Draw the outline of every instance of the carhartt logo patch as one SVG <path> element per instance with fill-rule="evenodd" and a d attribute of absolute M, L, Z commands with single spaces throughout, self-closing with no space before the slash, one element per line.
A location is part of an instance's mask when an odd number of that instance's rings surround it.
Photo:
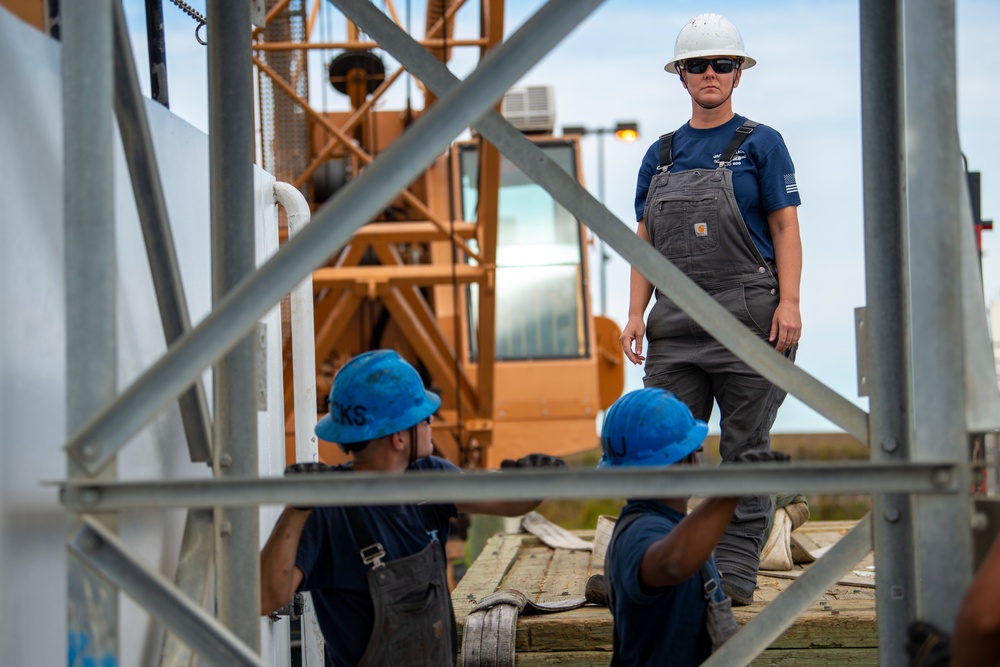
<path fill-rule="evenodd" d="M 702 222 L 703 223 L 696 223 L 694 226 L 694 231 L 696 236 L 701 237 L 708 237 L 708 229 L 707 224 Z"/>

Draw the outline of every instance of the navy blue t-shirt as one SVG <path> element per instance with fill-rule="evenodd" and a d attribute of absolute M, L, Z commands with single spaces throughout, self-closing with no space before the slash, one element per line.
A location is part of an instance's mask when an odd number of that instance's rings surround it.
<path fill-rule="evenodd" d="M 659 502 L 648 500 L 630 500 L 622 511 L 620 520 L 630 513 L 639 512 L 643 515 L 623 528 L 617 537 L 605 563 L 605 570 L 613 585 L 612 610 L 616 646 L 618 650 L 614 665 L 645 666 L 694 667 L 701 664 L 711 653 L 711 641 L 705 625 L 706 602 L 700 571 L 679 585 L 665 588 L 647 588 L 640 583 L 640 565 L 645 552 L 653 543 L 667 535 L 684 518 L 684 514 Z M 722 586 L 713 559 L 709 558 L 709 570 Z"/>
<path fill-rule="evenodd" d="M 737 152 L 728 168 L 733 172 L 733 186 L 736 203 L 756 246 L 765 260 L 774 261 L 774 247 L 767 221 L 768 214 L 781 208 L 801 205 L 793 163 L 781 135 L 775 130 L 765 125 L 757 125 L 748 136 Z M 670 169 L 671 173 L 696 169 L 715 169 L 724 149 L 746 118 L 736 114 L 733 119 L 718 127 L 707 129 L 694 129 L 688 122 L 674 133 L 672 143 L 673 165 Z M 649 147 L 644 157 L 638 174 L 635 198 L 636 221 L 644 219 L 644 209 L 650 182 L 659 164 L 659 139 Z"/>
<path fill-rule="evenodd" d="M 368 645 L 374 620 L 374 612 L 367 585 L 367 573 L 370 568 L 363 563 L 344 507 L 318 507 L 310 514 L 298 545 L 295 564 L 305 575 L 299 590 L 311 592 L 319 623 L 335 665 L 349 667 L 357 664 Z M 436 537 L 429 534 L 419 505 L 360 506 L 361 516 L 373 539 L 382 543 L 387 555 L 386 562 L 418 553 L 434 540 L 447 541 L 451 518 L 457 515 L 455 504 L 427 505 L 431 511 Z M 451 462 L 435 457 L 426 457 L 413 463 L 407 471 L 460 471 Z M 337 466 L 338 471 L 352 471 L 350 464 Z"/>

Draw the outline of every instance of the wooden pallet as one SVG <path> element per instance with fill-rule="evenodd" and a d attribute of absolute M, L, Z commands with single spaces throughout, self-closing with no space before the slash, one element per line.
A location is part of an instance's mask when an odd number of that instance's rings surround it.
<path fill-rule="evenodd" d="M 870 554 L 851 574 L 829 590 L 752 664 L 756 666 L 771 665 L 877 665 L 875 603 Z M 583 597 L 587 578 L 602 571 L 592 563 L 590 551 L 549 548 L 530 534 L 497 534 L 488 541 L 482 553 L 453 591 L 452 597 L 459 628 L 459 647 L 465 619 L 471 608 L 484 596 L 502 588 L 516 588 L 536 602 L 550 602 L 571 597 Z M 606 666 L 611 661 L 612 617 L 605 607 L 588 605 L 572 611 L 522 617 L 517 621 L 516 665 L 565 665 L 577 667 Z M 739 623 L 747 623 L 793 581 L 794 573 L 783 574 L 781 578 L 761 575 L 754 604 L 734 610 Z M 796 532 L 812 551 L 828 547 L 853 526 L 853 522 L 808 522 Z M 577 535 L 592 541 L 594 531 L 575 531 Z"/>

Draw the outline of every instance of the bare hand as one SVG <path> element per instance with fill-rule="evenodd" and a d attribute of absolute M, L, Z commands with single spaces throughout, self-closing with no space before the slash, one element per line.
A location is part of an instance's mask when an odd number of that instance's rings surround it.
<path fill-rule="evenodd" d="M 642 316 L 630 317 L 621 334 L 620 340 L 625 356 L 634 364 L 638 365 L 644 362 L 645 358 L 642 354 L 645 325 Z"/>
<path fill-rule="evenodd" d="M 800 338 L 802 326 L 799 307 L 795 304 L 780 302 L 777 307 L 773 316 L 768 340 L 775 344 L 776 351 L 783 352 L 797 344 Z"/>

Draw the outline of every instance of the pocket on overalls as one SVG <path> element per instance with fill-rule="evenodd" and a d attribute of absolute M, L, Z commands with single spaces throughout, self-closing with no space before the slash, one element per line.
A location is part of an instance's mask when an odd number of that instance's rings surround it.
<path fill-rule="evenodd" d="M 757 319 L 752 315 L 745 296 L 743 284 L 736 284 L 712 293 L 717 302 L 745 326 L 755 333 L 759 337 L 766 337 L 766 334 Z M 767 320 L 767 326 L 770 327 L 770 320 Z M 762 314 L 759 310 L 758 317 Z"/>
<path fill-rule="evenodd" d="M 765 283 L 740 283 L 713 293 L 716 301 L 749 329 L 762 338 L 767 339 L 767 335 L 771 332 L 771 320 L 774 316 L 774 311 L 778 306 L 778 291 Z"/>
<path fill-rule="evenodd" d="M 665 296 L 659 295 L 647 319 L 646 336 L 647 340 L 651 341 L 688 335 L 690 331 L 689 323 L 690 319 L 688 315 L 669 299 Z"/>
<path fill-rule="evenodd" d="M 448 634 L 450 622 L 446 606 L 442 604 L 442 593 L 440 583 L 432 580 L 425 586 L 417 587 L 398 599 L 386 613 L 388 627 L 392 629 L 386 664 L 392 667 L 419 667 L 429 664 L 427 660 L 433 656 L 441 656 L 443 651 L 450 651 L 450 642 Z"/>
<path fill-rule="evenodd" d="M 774 314 L 780 298 L 775 287 L 763 282 L 754 282 L 742 284 L 744 308 L 753 328 L 765 337 L 769 335 Z"/>
<path fill-rule="evenodd" d="M 669 259 L 698 256 L 718 250 L 721 240 L 721 232 L 718 207 L 718 196 L 714 193 L 701 196 L 665 197 L 654 202 L 651 208 L 655 230 L 653 235 L 654 247 Z"/>

